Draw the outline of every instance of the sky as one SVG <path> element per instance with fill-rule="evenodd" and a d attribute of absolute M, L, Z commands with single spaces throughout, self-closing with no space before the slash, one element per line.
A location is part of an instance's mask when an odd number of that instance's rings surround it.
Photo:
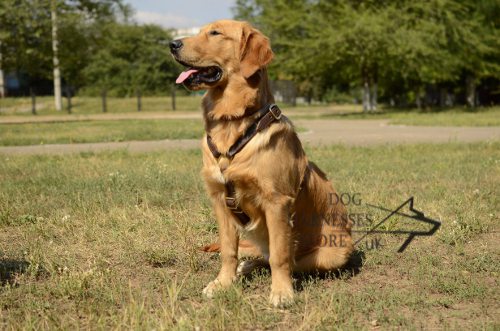
<path fill-rule="evenodd" d="M 231 9 L 235 4 L 235 0 L 141 0 L 126 0 L 125 2 L 131 5 L 135 11 L 135 20 L 139 23 L 155 23 L 167 28 L 181 28 L 198 27 L 219 19 L 225 19 L 233 17 Z"/>

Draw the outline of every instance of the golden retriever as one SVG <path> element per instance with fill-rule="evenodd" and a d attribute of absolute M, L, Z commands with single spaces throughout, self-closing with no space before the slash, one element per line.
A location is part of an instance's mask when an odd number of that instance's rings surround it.
<path fill-rule="evenodd" d="M 219 244 L 209 246 L 207 250 L 220 250 L 222 266 L 217 277 L 204 288 L 203 293 L 210 298 L 218 290 L 229 287 L 238 275 L 250 272 L 255 266 L 269 264 L 272 276 L 270 302 L 275 306 L 283 306 L 292 302 L 294 294 L 292 280 L 292 272 L 325 271 L 341 268 L 348 260 L 353 250 L 351 228 L 344 205 L 333 203 L 336 192 L 322 171 L 314 164 L 308 161 L 299 139 L 290 120 L 284 116 L 275 116 L 275 121 L 253 136 L 239 152 L 233 155 L 229 151 L 238 141 L 274 102 L 269 86 L 266 67 L 274 57 L 268 38 L 248 23 L 228 20 L 221 20 L 205 26 L 196 36 L 175 40 L 170 43 L 171 53 L 178 62 L 187 67 L 176 80 L 192 90 L 207 90 L 202 102 L 206 134 L 202 141 L 203 159 L 202 174 L 213 205 L 219 228 Z M 236 204 L 249 220 L 246 224 L 229 208 L 226 199 L 230 194 L 234 194 Z M 238 265 L 238 256 L 253 256 L 254 260 L 246 260 Z M 228 192 L 228 182 L 233 184 L 232 192 Z M 240 235 L 247 239 L 240 241 Z"/>

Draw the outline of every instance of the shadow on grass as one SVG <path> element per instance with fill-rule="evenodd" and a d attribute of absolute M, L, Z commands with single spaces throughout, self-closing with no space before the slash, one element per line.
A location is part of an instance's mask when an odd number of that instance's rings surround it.
<path fill-rule="evenodd" d="M 315 279 L 323 280 L 338 279 L 349 279 L 359 274 L 362 270 L 363 262 L 365 259 L 365 252 L 356 249 L 351 256 L 350 260 L 348 262 L 345 266 L 341 268 L 336 270 L 323 272 L 324 271 L 317 271 L 305 273 L 294 273 L 294 277 L 296 281 L 294 287 L 297 292 L 301 292 L 304 288 L 308 281 Z"/>
<path fill-rule="evenodd" d="M 0 283 L 2 287 L 8 283 L 13 285 L 15 278 L 16 274 L 22 274 L 27 272 L 30 265 L 27 261 L 21 260 L 4 259 L 0 259 Z"/>
<path fill-rule="evenodd" d="M 360 273 L 365 259 L 365 253 L 360 250 L 355 250 L 352 255 L 348 263 L 340 269 L 331 271 L 318 271 L 294 273 L 294 287 L 297 292 L 301 292 L 309 281 L 314 280 L 344 279 L 349 279 Z M 245 287 L 251 286 L 252 280 L 260 276 L 266 275 L 270 276 L 271 270 L 269 266 L 258 266 L 251 272 L 242 276 L 243 283 Z"/>

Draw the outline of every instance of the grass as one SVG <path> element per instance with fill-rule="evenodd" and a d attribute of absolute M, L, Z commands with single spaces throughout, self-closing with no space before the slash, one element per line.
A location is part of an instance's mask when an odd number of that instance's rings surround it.
<path fill-rule="evenodd" d="M 343 119 L 389 119 L 391 124 L 400 125 L 447 126 L 500 126 L 500 107 L 479 108 L 472 110 L 465 108 L 457 108 L 426 110 L 413 109 L 409 110 L 384 108 L 380 111 L 372 113 L 363 113 L 361 105 L 321 105 L 305 106 L 301 105 L 294 107 L 287 105 L 281 105 L 285 113 L 293 119 L 328 118 Z M 22 115 L 31 116 L 31 98 L 7 98 L 0 100 L 0 117 L 6 115 Z M 74 97 L 72 101 L 72 114 L 78 115 L 97 114 L 102 114 L 102 100 L 98 97 Z M 137 98 L 113 98 L 109 97 L 107 103 L 108 113 L 137 113 Z M 142 97 L 142 111 L 147 112 L 163 112 L 172 111 L 171 97 Z M 177 96 L 177 110 L 186 111 L 196 111 L 200 110 L 201 96 Z M 40 118 L 44 115 L 66 115 L 67 111 L 56 112 L 53 108 L 53 97 L 39 97 L 37 100 L 38 108 L 37 112 Z"/>
<path fill-rule="evenodd" d="M 416 125 L 425 126 L 500 126 L 500 107 L 492 107 L 472 110 L 455 108 L 456 109 L 445 110 L 429 113 L 431 112 L 398 112 L 390 113 L 389 117 L 391 124 Z"/>
<path fill-rule="evenodd" d="M 12 124 L 0 124 L 0 146 L 16 146 L 50 144 L 61 144 L 107 142 L 160 140 L 167 139 L 200 139 L 204 132 L 203 124 L 201 119 L 126 119 L 122 120 L 86 120 L 54 122 Z M 301 127 L 296 127 L 298 133 L 306 130 Z"/>
<path fill-rule="evenodd" d="M 23 115 L 32 116 L 31 109 L 31 98 L 22 97 L 18 98 L 10 98 L 0 99 L 0 115 Z M 74 97 L 72 100 L 72 114 L 97 114 L 102 113 L 102 99 L 99 97 Z M 125 98 L 107 97 L 107 113 L 137 112 L 137 98 L 133 97 L 129 98 Z M 171 97 L 144 97 L 140 100 L 142 104 L 141 111 L 156 112 L 172 111 L 172 101 Z M 59 112 L 55 111 L 53 97 L 38 97 L 36 102 L 38 115 L 67 115 L 67 99 L 63 98 L 64 110 Z M 201 96 L 176 96 L 176 110 L 200 110 Z"/>
<path fill-rule="evenodd" d="M 388 119 L 390 124 L 397 125 L 434 126 L 500 126 L 500 107 L 493 107 L 489 108 L 480 108 L 473 110 L 462 108 L 454 108 L 435 111 L 403 110 L 386 109 L 382 111 L 369 113 L 364 113 L 359 109 L 352 109 L 352 111 L 342 112 L 318 112 L 313 110 L 311 115 L 298 114 L 297 118 L 323 118 L 346 119 Z"/>
<path fill-rule="evenodd" d="M 187 120 L 165 119 L 148 120 L 143 119 L 129 120 L 78 121 L 67 122 L 41 123 L 7 124 L 0 125 L 0 146 L 12 146 L 46 144 L 63 143 L 61 144 L 78 143 L 103 142 L 110 142 L 140 140 L 185 139 L 200 138 L 203 134 L 203 125 L 201 120 Z"/>
<path fill-rule="evenodd" d="M 500 176 L 500 143 L 419 145 L 366 148 L 338 146 L 308 149 L 309 157 L 329 173 L 340 192 L 358 192 L 362 201 L 393 208 L 410 196 L 415 196 L 415 207 L 430 217 L 443 221 L 440 230 L 432 237 L 419 237 L 401 254 L 395 252 L 404 239 L 400 236 L 383 236 L 384 247 L 378 250 L 365 250 L 358 253 L 362 258 L 361 271 L 353 275 L 348 272 L 323 277 L 301 276 L 296 277 L 297 302 L 288 310 L 273 309 L 267 304 L 270 282 L 269 270 L 257 271 L 252 279 L 239 281 L 234 287 L 211 300 L 202 299 L 201 290 L 216 275 L 220 262 L 218 256 L 199 252 L 198 247 L 216 240 L 217 232 L 214 219 L 200 179 L 201 155 L 199 151 L 172 151 L 160 153 L 134 154 L 119 151 L 99 154 L 87 153 L 69 156 L 0 156 L 0 303 L 0 328 L 9 330 L 26 329 L 200 329 L 204 330 L 273 329 L 320 330 L 343 329 L 418 329 L 423 328 L 498 329 L 500 324 L 498 275 L 500 271 L 499 248 L 497 242 Z M 349 205 L 350 212 L 356 212 L 361 206 Z"/>

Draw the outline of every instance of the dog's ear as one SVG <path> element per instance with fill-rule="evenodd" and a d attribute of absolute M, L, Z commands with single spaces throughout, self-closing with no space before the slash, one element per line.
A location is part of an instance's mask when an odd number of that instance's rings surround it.
<path fill-rule="evenodd" d="M 253 28 L 249 25 L 245 25 L 243 28 L 241 43 L 240 49 L 241 47 L 240 68 L 241 72 L 245 78 L 249 78 L 258 70 L 264 67 L 270 63 L 274 55 L 271 49 L 269 39 L 266 37 L 259 31 Z"/>

